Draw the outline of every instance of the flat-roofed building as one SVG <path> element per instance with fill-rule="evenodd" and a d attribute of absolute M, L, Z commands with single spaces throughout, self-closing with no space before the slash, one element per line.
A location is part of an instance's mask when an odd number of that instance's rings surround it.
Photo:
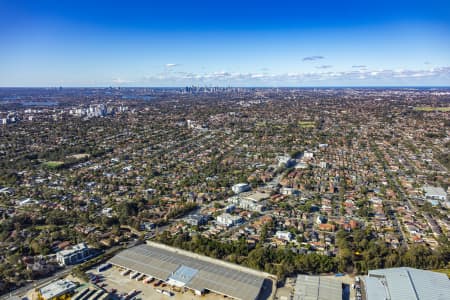
<path fill-rule="evenodd" d="M 256 191 L 251 192 L 245 193 L 240 195 L 241 197 L 252 201 L 255 202 L 260 202 L 268 199 L 269 197 L 270 199 L 270 194 L 268 193 Z"/>
<path fill-rule="evenodd" d="M 229 202 L 236 204 L 239 208 L 247 210 L 261 212 L 265 210 L 266 206 L 266 200 L 270 198 L 270 194 L 257 191 L 251 191 L 253 192 L 248 192 L 237 195 L 228 199 Z"/>
<path fill-rule="evenodd" d="M 147 244 L 136 246 L 125 250 L 113 257 L 110 261 L 113 265 L 153 277 L 166 282 L 171 285 L 179 287 L 185 287 L 193 290 L 197 295 L 209 291 L 236 299 L 249 300 L 261 299 L 259 297 L 266 289 L 265 280 L 272 282 L 269 274 L 207 257 L 149 241 Z"/>
<path fill-rule="evenodd" d="M 363 278 L 364 282 L 365 292 L 367 300 L 386 300 L 384 299 L 395 300 L 411 299 L 418 300 L 437 300 L 450 299 L 450 282 L 446 274 L 406 267 L 394 268 L 371 270 L 367 273 L 369 274 Z"/>
<path fill-rule="evenodd" d="M 303 158 L 308 159 L 312 159 L 314 157 L 314 153 L 310 151 L 305 151 L 303 155 Z"/>
<path fill-rule="evenodd" d="M 296 189 L 293 188 L 283 187 L 280 189 L 280 193 L 284 195 L 299 195 L 300 193 L 300 191 Z"/>
<path fill-rule="evenodd" d="M 343 300 L 343 295 L 342 284 L 338 281 L 331 278 L 320 276 L 298 275 L 296 281 L 293 300 Z"/>
<path fill-rule="evenodd" d="M 445 202 L 447 199 L 447 194 L 443 188 L 441 187 L 427 186 L 423 186 L 423 190 L 425 194 L 425 199 L 429 202 L 434 206 L 438 206 L 439 202 Z"/>
<path fill-rule="evenodd" d="M 218 225 L 222 226 L 231 227 L 237 225 L 243 222 L 243 218 L 237 215 L 231 215 L 228 213 L 224 213 L 216 217 L 217 226 Z"/>
<path fill-rule="evenodd" d="M 57 260 L 60 265 L 71 265 L 80 263 L 95 256 L 95 252 L 94 250 L 89 248 L 85 243 L 81 243 L 74 246 L 73 246 L 69 249 L 60 251 L 56 255 Z"/>
<path fill-rule="evenodd" d="M 278 166 L 281 167 L 286 167 L 288 168 L 294 165 L 295 164 L 295 160 L 290 157 L 292 156 L 288 155 L 279 155 L 281 156 L 277 156 L 276 158 L 278 162 Z"/>
<path fill-rule="evenodd" d="M 235 194 L 237 194 L 248 191 L 251 189 L 250 185 L 246 183 L 239 183 L 232 186 L 232 189 Z"/>
<path fill-rule="evenodd" d="M 208 216 L 200 214 L 192 214 L 194 215 L 190 215 L 184 218 L 184 221 L 188 224 L 192 226 L 198 226 L 206 224 L 208 221 Z"/>
<path fill-rule="evenodd" d="M 56 299 L 59 297 L 69 294 L 73 292 L 77 286 L 76 284 L 68 280 L 62 279 L 51 283 L 39 289 L 39 293 L 41 297 L 45 300 L 51 300 Z"/>
<path fill-rule="evenodd" d="M 288 241 L 291 241 L 293 238 L 293 234 L 291 232 L 285 231 L 277 231 L 275 235 L 277 239 Z"/>

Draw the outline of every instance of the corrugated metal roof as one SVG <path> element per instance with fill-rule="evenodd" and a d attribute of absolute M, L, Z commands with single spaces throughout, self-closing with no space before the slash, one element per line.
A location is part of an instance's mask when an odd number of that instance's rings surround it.
<path fill-rule="evenodd" d="M 342 284 L 335 280 L 321 276 L 298 275 L 297 277 L 294 294 L 294 300 L 342 300 Z"/>
<path fill-rule="evenodd" d="M 388 293 L 387 289 L 380 279 L 378 278 L 366 276 L 364 278 L 366 297 L 367 300 L 372 300 L 384 299 L 382 300 L 388 299 Z"/>
<path fill-rule="evenodd" d="M 223 294 L 237 299 L 250 300 L 257 299 L 264 281 L 265 277 L 259 276 L 234 269 L 228 268 L 222 264 L 195 258 L 171 251 L 148 245 L 140 245 L 120 252 L 109 261 L 113 264 L 133 270 L 165 281 L 181 267 L 183 266 L 191 269 L 198 270 L 186 283 L 186 287 L 196 290 L 201 291 L 206 289 L 218 293 Z"/>
<path fill-rule="evenodd" d="M 387 288 L 387 298 L 393 300 L 413 299 L 446 300 L 450 300 L 450 282 L 445 274 L 429 271 L 405 267 L 395 268 L 372 270 L 368 271 L 368 276 L 376 279 Z M 371 285 L 368 285 L 366 289 L 368 294 L 368 299 L 369 300 L 387 299 L 374 295 L 370 289 Z M 369 297 L 372 293 L 373 294 L 372 298 Z"/>
<path fill-rule="evenodd" d="M 171 274 L 176 271 L 179 266 L 178 264 L 174 263 L 170 256 L 162 256 L 161 253 L 149 251 L 149 250 L 139 246 L 124 251 L 113 257 L 110 261 L 112 264 L 124 267 L 145 274 L 161 279 L 166 279 Z"/>

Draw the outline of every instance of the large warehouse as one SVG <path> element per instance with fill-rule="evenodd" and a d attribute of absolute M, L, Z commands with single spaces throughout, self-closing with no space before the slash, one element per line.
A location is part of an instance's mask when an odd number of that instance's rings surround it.
<path fill-rule="evenodd" d="M 364 278 L 365 291 L 367 300 L 383 300 L 387 299 L 396 300 L 411 299 L 418 300 L 422 299 L 431 300 L 439 300 L 450 299 L 450 282 L 446 274 L 406 267 L 392 268 L 386 269 L 370 270 Z"/>
<path fill-rule="evenodd" d="M 298 275 L 296 281 L 293 300 L 343 300 L 342 293 L 343 295 L 342 284 L 338 281 L 322 276 L 318 276 Z"/>
<path fill-rule="evenodd" d="M 186 287 L 194 291 L 199 294 L 209 291 L 219 294 L 225 295 L 236 299 L 249 300 L 259 299 L 265 281 L 271 275 L 269 274 L 246 268 L 178 249 L 151 242 L 147 244 L 141 245 L 123 251 L 113 257 L 110 261 L 113 265 L 138 272 L 164 281 L 172 285 L 180 287 Z"/>

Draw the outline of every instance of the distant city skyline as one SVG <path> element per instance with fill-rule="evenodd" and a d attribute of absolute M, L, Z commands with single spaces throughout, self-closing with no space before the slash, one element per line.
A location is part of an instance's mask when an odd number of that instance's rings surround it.
<path fill-rule="evenodd" d="M 450 86 L 450 4 L 446 1 L 374 1 L 370 3 L 362 1 L 320 1 L 316 4 L 297 1 L 229 1 L 221 3 L 214 1 L 131 1 L 124 2 L 92 1 L 0 1 L 0 87 L 31 86 L 60 86 L 67 87 L 90 86 L 262 86 Z"/>

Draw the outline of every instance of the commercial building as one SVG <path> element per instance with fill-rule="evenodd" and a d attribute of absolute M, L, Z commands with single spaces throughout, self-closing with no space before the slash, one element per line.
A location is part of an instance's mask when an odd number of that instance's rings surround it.
<path fill-rule="evenodd" d="M 324 161 L 321 161 L 319 164 L 322 169 L 327 169 L 328 165 L 328 163 Z"/>
<path fill-rule="evenodd" d="M 286 155 L 280 155 L 282 156 L 277 156 L 278 166 L 281 167 L 286 167 L 288 168 L 294 165 L 295 165 L 295 160 L 290 157 L 292 156 Z"/>
<path fill-rule="evenodd" d="M 291 232 L 285 231 L 277 231 L 275 235 L 277 239 L 288 241 L 291 241 L 293 238 L 293 234 Z"/>
<path fill-rule="evenodd" d="M 156 228 L 156 225 L 154 223 L 150 222 L 144 222 L 140 224 L 140 230 L 143 230 L 150 231 Z"/>
<path fill-rule="evenodd" d="M 183 219 L 188 224 L 192 226 L 198 226 L 206 224 L 208 221 L 208 216 L 200 214 L 193 214 L 195 215 L 190 215 Z"/>
<path fill-rule="evenodd" d="M 296 189 L 287 187 L 283 187 L 280 189 L 280 193 L 284 195 L 299 195 L 300 193 L 300 191 Z"/>
<path fill-rule="evenodd" d="M 305 162 L 300 162 L 295 165 L 295 169 L 307 169 L 309 168 L 309 164 Z"/>
<path fill-rule="evenodd" d="M 85 243 L 81 243 L 71 247 L 71 249 L 63 250 L 59 252 L 56 254 L 56 258 L 59 264 L 62 265 L 71 265 L 80 263 L 95 256 L 96 252 L 92 249 L 90 249 Z"/>
<path fill-rule="evenodd" d="M 235 215 L 231 215 L 227 213 L 224 213 L 220 215 L 216 218 L 217 225 L 229 227 L 234 226 L 239 224 L 243 221 L 242 217 Z"/>
<path fill-rule="evenodd" d="M 270 274 L 265 273 L 243 267 L 189 252 L 152 242 L 147 242 L 147 244 L 137 246 L 125 250 L 113 257 L 110 261 L 113 265 L 153 277 L 166 282 L 173 286 L 189 288 L 199 295 L 209 291 L 236 299 L 249 300 L 260 299 L 257 297 L 265 291 L 267 285 L 264 283 L 268 280 L 271 284 L 267 286 L 272 286 L 272 282 L 269 278 Z"/>
<path fill-rule="evenodd" d="M 232 191 L 236 194 L 237 194 L 248 191 L 251 189 L 250 185 L 246 183 L 239 183 L 232 186 Z"/>
<path fill-rule="evenodd" d="M 369 270 L 368 275 L 363 278 L 364 282 L 365 292 L 367 300 L 386 300 L 384 299 L 395 300 L 411 299 L 418 300 L 422 299 L 431 300 L 436 300 L 449 299 L 450 293 L 450 282 L 446 274 L 423 270 L 405 267 L 396 268 Z"/>
<path fill-rule="evenodd" d="M 314 153 L 309 151 L 305 151 L 303 155 L 303 158 L 308 159 L 312 159 L 314 157 Z"/>
<path fill-rule="evenodd" d="M 49 284 L 39 289 L 39 294 L 41 299 L 46 300 L 50 300 L 62 298 L 62 297 L 72 293 L 78 285 L 68 280 L 62 279 L 57 281 L 56 281 Z"/>
<path fill-rule="evenodd" d="M 266 207 L 266 200 L 271 196 L 267 193 L 263 193 L 258 191 L 243 193 L 240 194 L 235 196 L 228 199 L 228 201 L 232 203 L 237 205 L 239 208 L 252 211 L 263 212 Z"/>
<path fill-rule="evenodd" d="M 342 284 L 338 281 L 331 278 L 320 276 L 298 275 L 296 281 L 293 300 L 343 300 L 343 293 Z"/>
<path fill-rule="evenodd" d="M 264 211 L 265 207 L 265 203 L 258 203 L 248 199 L 244 198 L 240 200 L 239 207 L 246 210 L 260 212 Z"/>
<path fill-rule="evenodd" d="M 443 188 L 441 187 L 425 186 L 424 185 L 423 190 L 424 191 L 426 200 L 432 204 L 434 206 L 438 205 L 439 201 L 443 202 L 447 200 L 447 194 Z"/>
<path fill-rule="evenodd" d="M 224 209 L 225 212 L 227 213 L 231 213 L 236 209 L 236 205 L 234 204 L 229 204 L 231 205 L 227 205 Z"/>

